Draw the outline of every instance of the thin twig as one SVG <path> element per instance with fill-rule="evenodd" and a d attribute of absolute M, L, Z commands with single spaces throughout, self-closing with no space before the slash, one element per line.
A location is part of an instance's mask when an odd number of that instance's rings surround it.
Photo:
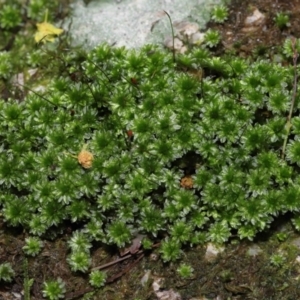
<path fill-rule="evenodd" d="M 291 123 L 294 106 L 297 93 L 297 83 L 298 79 L 297 68 L 297 61 L 299 54 L 297 51 L 296 46 L 296 39 L 294 38 L 292 39 L 293 57 L 294 76 L 293 89 L 292 97 L 291 101 L 291 105 L 289 113 L 287 120 L 286 127 L 287 131 L 282 150 L 282 159 L 284 159 L 286 147 L 290 131 L 292 125 Z"/>
<path fill-rule="evenodd" d="M 95 267 L 91 269 L 91 271 L 100 270 L 104 269 L 108 267 L 116 264 L 127 259 L 140 254 L 144 252 L 145 250 L 144 251 L 143 249 L 138 251 L 133 254 L 131 254 L 131 253 L 123 257 L 117 259 L 113 261 L 100 266 Z M 160 243 L 157 243 L 152 245 L 152 249 L 156 248 L 160 246 Z"/>
<path fill-rule="evenodd" d="M 119 273 L 107 279 L 106 283 L 111 283 L 115 281 L 116 280 L 121 277 L 129 271 L 143 258 L 145 254 L 143 252 L 136 260 L 125 269 Z"/>
<path fill-rule="evenodd" d="M 61 106 L 62 105 L 59 105 L 47 99 L 47 98 L 33 90 L 27 86 L 22 84 L 18 82 L 16 84 L 22 87 L 23 88 L 28 90 L 34 94 L 42 99 L 55 107 Z M 67 108 L 63 106 L 62 107 L 66 109 Z"/>
<path fill-rule="evenodd" d="M 132 254 L 129 254 L 125 256 L 117 259 L 113 261 L 103 265 L 96 267 L 95 267 L 90 270 L 94 271 L 97 270 L 101 270 L 113 265 L 114 265 L 131 257 L 132 257 Z M 143 251 L 144 250 L 140 250 L 134 255 L 142 253 Z"/>
<path fill-rule="evenodd" d="M 169 14 L 164 9 L 164 11 L 168 18 L 171 26 L 172 34 L 172 42 L 173 46 L 172 44 L 173 61 L 174 63 L 176 62 L 175 51 L 175 40 L 174 29 L 173 27 L 171 18 Z"/>

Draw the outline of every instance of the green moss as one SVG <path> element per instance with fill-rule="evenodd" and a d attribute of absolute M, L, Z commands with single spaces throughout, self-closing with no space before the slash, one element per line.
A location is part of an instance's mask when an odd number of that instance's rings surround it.
<path fill-rule="evenodd" d="M 50 226 L 68 218 L 88 221 L 95 210 L 99 209 L 106 213 L 102 217 L 104 228 L 111 235 L 110 242 L 121 244 L 130 240 L 131 227 L 135 224 L 142 224 L 140 229 L 156 235 L 164 229 L 180 237 L 179 242 L 185 243 L 192 239 L 190 234 L 200 223 L 207 232 L 207 238 L 219 242 L 226 241 L 235 226 L 223 223 L 222 217 L 225 206 L 227 218 L 237 219 L 235 223 L 248 229 L 241 235 L 250 238 L 269 224 L 271 215 L 258 213 L 266 204 L 259 199 L 272 191 L 276 184 L 274 175 L 288 163 L 280 160 L 276 153 L 279 149 L 277 141 L 284 137 L 277 134 L 284 126 L 284 118 L 289 106 L 279 108 L 280 101 L 286 103 L 285 98 L 276 97 L 277 108 L 273 109 L 273 94 L 285 92 L 284 87 L 293 80 L 284 67 L 269 65 L 265 60 L 250 64 L 246 61 L 226 58 L 203 56 L 199 50 L 189 53 L 189 60 L 195 63 L 204 59 L 205 68 L 220 75 L 217 79 L 207 77 L 200 80 L 175 70 L 171 56 L 154 47 L 149 55 L 149 45 L 139 52 L 110 48 L 106 45 L 101 45 L 85 57 L 81 52 L 81 66 L 73 54 L 64 57 L 68 62 L 68 69 L 83 69 L 88 80 L 80 82 L 74 81 L 67 69 L 63 77 L 51 81 L 48 89 L 52 93 L 30 94 L 22 104 L 2 102 L 2 138 L 11 157 L 0 166 L 4 186 L 8 194 L 22 182 L 22 190 L 34 191 L 33 197 L 41 200 L 40 187 L 51 184 L 51 197 L 42 209 L 37 202 L 31 209 L 37 218 L 40 214 Z M 175 160 L 183 158 L 187 151 L 194 154 L 204 167 L 198 170 L 196 164 L 192 162 L 194 189 L 186 192 L 179 184 L 183 172 L 174 165 Z M 88 142 L 91 151 L 95 157 L 95 167 L 85 171 L 68 153 L 78 153 L 83 140 Z M 22 215 L 28 213 L 15 210 L 12 202 L 4 204 L 5 219 L 13 224 L 19 223 L 33 230 Z M 111 214 L 116 209 L 134 223 L 123 222 L 124 229 L 116 228 Z M 134 200 L 130 218 L 125 203 L 119 206 L 119 199 L 123 194 Z M 296 163 L 296 142 L 290 142 L 286 155 L 292 163 Z M 276 123 L 256 116 L 264 106 L 266 115 L 269 108 L 276 119 Z M 152 193 L 157 189 L 165 189 L 164 202 L 153 202 Z M 8 165 L 18 161 L 26 169 L 22 176 Z M 45 176 L 38 180 L 29 179 L 28 169 L 32 172 L 42 171 Z M 210 219 L 210 224 L 193 222 L 198 208 L 202 209 L 201 221 Z M 133 69 L 139 79 L 134 87 L 128 78 Z M 11 134 L 22 135 L 25 145 L 16 144 Z M 189 223 L 186 229 L 179 230 L 178 225 L 182 216 Z M 140 205 L 145 197 L 149 199 L 149 206 Z M 59 213 L 53 214 L 57 204 L 61 209 Z M 278 192 L 287 193 L 283 185 Z M 154 161 L 158 164 L 151 167 L 148 162 Z M 240 204 L 232 205 L 230 197 Z M 131 130 L 131 140 L 125 133 Z M 24 150 L 31 151 L 32 159 Z M 80 201 L 89 201 L 84 206 Z M 243 101 L 237 100 L 237 94 Z"/>
<path fill-rule="evenodd" d="M 288 142 L 285 160 L 279 154 L 287 133 L 285 127 L 293 83 L 292 67 L 265 60 L 250 61 L 234 57 L 215 57 L 205 48 L 193 49 L 189 54 L 180 56 L 175 64 L 172 55 L 154 46 L 148 45 L 139 50 L 129 50 L 102 45 L 87 53 L 81 50 L 63 51 L 63 42 L 51 45 L 42 45 L 28 53 L 25 64 L 43 71 L 45 91 L 31 91 L 36 83 L 28 82 L 29 88 L 21 100 L 12 92 L 9 99 L 1 99 L 0 130 L 0 181 L 3 193 L 0 198 L 3 217 L 9 225 L 22 227 L 32 234 L 45 237 L 50 230 L 69 221 L 78 227 L 70 242 L 71 253 L 68 260 L 73 270 L 86 272 L 90 265 L 90 249 L 94 240 L 123 247 L 138 233 L 145 235 L 144 245 L 147 249 L 158 239 L 162 240 L 160 252 L 164 261 L 176 260 L 181 257 L 183 247 L 207 242 L 224 243 L 234 235 L 251 240 L 261 231 L 266 230 L 277 215 L 287 212 L 297 213 L 300 188 L 297 173 L 300 158 L 298 118 L 293 119 L 292 134 Z M 13 52 L 3 52 L 0 64 L 0 79 L 6 83 L 22 66 L 16 64 Z M 91 168 L 86 168 L 77 157 L 84 143 L 93 156 Z M 29 12 L 32 20 L 38 17 L 42 1 L 32 1 Z M 220 41 L 217 33 L 210 33 L 212 37 L 209 46 L 214 46 Z M 286 57 L 290 57 L 290 45 L 287 41 L 284 47 Z M 292 221 L 299 230 L 299 215 Z M 191 187 L 183 184 L 187 177 L 192 181 Z M 202 76 L 192 76 L 194 70 L 201 72 Z M 278 256 L 272 260 L 278 265 Z"/>

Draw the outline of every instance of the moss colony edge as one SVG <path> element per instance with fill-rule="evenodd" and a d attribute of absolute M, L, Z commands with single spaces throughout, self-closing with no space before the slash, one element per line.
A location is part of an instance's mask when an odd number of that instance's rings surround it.
<path fill-rule="evenodd" d="M 91 262 L 89 253 L 93 240 L 122 247 L 138 234 L 144 234 L 143 248 L 151 248 L 152 242 L 163 240 L 160 249 L 164 262 L 180 258 L 182 245 L 195 245 L 210 241 L 223 244 L 232 236 L 251 239 L 259 232 L 267 228 L 275 217 L 286 212 L 299 213 L 300 183 L 298 173 L 300 158 L 300 117 L 294 117 L 286 151 L 286 159 L 281 158 L 282 145 L 287 133 L 285 128 L 292 95 L 294 77 L 293 66 L 285 66 L 266 60 L 252 62 L 239 58 L 213 57 L 205 48 L 198 48 L 185 55 L 178 55 L 175 63 L 172 55 L 154 46 L 148 45 L 137 51 L 100 45 L 88 54 L 61 54 L 65 63 L 58 78 L 54 78 L 43 95 L 35 92 L 28 93 L 25 101 L 18 103 L 13 99 L 0 101 L 0 135 L 1 141 L 0 180 L 2 192 L 0 196 L 3 216 L 9 225 L 25 227 L 32 235 L 44 237 L 53 229 L 61 228 L 65 222 L 76 223 L 77 228 L 69 242 L 71 253 L 68 260 L 73 271 L 88 271 Z M 92 155 L 91 167 L 85 168 L 75 159 L 84 147 Z M 182 178 L 190 178 L 188 187 L 181 184 Z M 300 222 L 296 215 L 293 221 L 299 230 Z M 295 111 L 299 112 L 299 102 L 296 98 Z"/>

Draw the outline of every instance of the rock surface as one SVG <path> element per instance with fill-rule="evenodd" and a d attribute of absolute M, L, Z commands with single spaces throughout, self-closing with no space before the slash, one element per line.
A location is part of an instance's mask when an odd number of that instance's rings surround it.
<path fill-rule="evenodd" d="M 73 11 L 71 19 L 65 23 L 64 30 L 70 29 L 70 33 L 76 45 L 82 45 L 86 48 L 91 48 L 102 42 L 107 42 L 112 45 L 137 48 L 147 43 L 155 43 L 162 44 L 165 38 L 172 35 L 170 24 L 167 16 L 164 11 L 168 12 L 174 24 L 183 24 L 188 21 L 203 30 L 210 17 L 210 10 L 217 4 L 221 3 L 223 0 L 157 0 L 153 1 L 145 0 L 130 0 L 114 1 L 110 0 L 92 1 L 86 6 L 82 0 L 75 0 L 73 4 Z"/>

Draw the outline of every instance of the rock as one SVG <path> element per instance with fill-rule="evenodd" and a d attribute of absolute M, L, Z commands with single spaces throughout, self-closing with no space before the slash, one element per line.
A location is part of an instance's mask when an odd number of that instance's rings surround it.
<path fill-rule="evenodd" d="M 175 292 L 171 289 L 167 291 L 157 292 L 156 295 L 157 296 L 159 300 L 180 300 L 182 299 L 180 295 L 181 294 L 179 294 Z"/>
<path fill-rule="evenodd" d="M 162 287 L 164 282 L 163 278 L 157 277 L 154 281 L 152 285 L 152 287 L 157 297 L 157 299 L 162 300 L 180 300 L 182 299 L 179 293 L 175 292 L 173 289 L 165 290 L 161 290 Z"/>
<path fill-rule="evenodd" d="M 203 43 L 205 38 L 205 33 L 199 32 L 197 32 L 193 34 L 192 35 L 190 40 L 191 44 L 195 45 L 199 45 Z"/>
<path fill-rule="evenodd" d="M 248 250 L 247 253 L 249 256 L 253 256 L 254 257 L 258 255 L 262 252 L 262 250 L 259 246 L 254 244 L 255 245 L 251 245 Z"/>
<path fill-rule="evenodd" d="M 174 48 L 176 52 L 181 53 L 185 53 L 187 50 L 187 48 L 179 38 L 174 38 Z M 167 37 L 164 42 L 164 46 L 167 48 L 171 50 L 173 50 L 173 38 L 171 37 Z"/>
<path fill-rule="evenodd" d="M 182 22 L 174 22 L 173 26 L 174 26 L 175 31 L 175 35 L 177 35 L 180 40 L 190 40 L 193 34 L 199 32 L 200 28 L 198 24 L 196 23 L 189 22 L 185 21 L 180 21 Z"/>
<path fill-rule="evenodd" d="M 11 80 L 11 81 L 14 86 L 18 86 L 23 92 L 24 90 L 24 86 L 25 82 L 29 80 L 32 77 L 37 74 L 38 70 L 37 68 L 33 68 L 35 69 L 30 69 L 25 72 L 19 73 L 13 76 Z M 25 74 L 25 79 L 24 77 Z"/>
<path fill-rule="evenodd" d="M 221 0 L 161 0 L 151 1 L 147 0 L 97 1 L 89 1 L 86 6 L 82 0 L 74 0 L 71 5 L 72 11 L 70 19 L 65 22 L 63 26 L 67 32 L 68 29 L 74 45 L 83 45 L 86 49 L 90 49 L 102 42 L 117 46 L 125 46 L 131 48 L 138 48 L 147 43 L 162 44 L 165 37 L 172 34 L 170 21 L 164 11 L 168 12 L 175 27 L 178 26 L 178 30 L 174 28 L 175 31 L 179 32 L 183 30 L 182 35 L 186 35 L 196 43 L 200 42 L 199 28 L 204 29 L 210 18 L 210 13 L 214 6 L 221 3 Z M 193 19 L 193 22 L 188 21 Z"/>
<path fill-rule="evenodd" d="M 163 284 L 163 280 L 164 282 L 163 278 L 159 277 L 155 278 L 152 284 L 152 289 L 153 287 L 154 292 L 158 292 Z"/>
<path fill-rule="evenodd" d="M 218 255 L 220 253 L 224 251 L 224 247 L 213 245 L 215 244 L 209 243 L 208 244 L 206 249 L 205 258 L 206 260 L 210 262 L 214 261 Z"/>
<path fill-rule="evenodd" d="M 248 16 L 245 20 L 244 23 L 245 27 L 241 30 L 244 32 L 254 32 L 261 28 L 265 23 L 265 15 L 261 13 L 258 9 L 255 9 L 252 15 Z"/>
<path fill-rule="evenodd" d="M 146 285 L 149 280 L 151 274 L 151 270 L 146 270 L 146 271 L 141 280 L 141 285 L 144 286 Z"/>
<path fill-rule="evenodd" d="M 265 20 L 265 16 L 257 9 L 255 9 L 252 15 L 247 17 L 244 22 L 245 26 L 257 26 L 263 24 Z"/>

